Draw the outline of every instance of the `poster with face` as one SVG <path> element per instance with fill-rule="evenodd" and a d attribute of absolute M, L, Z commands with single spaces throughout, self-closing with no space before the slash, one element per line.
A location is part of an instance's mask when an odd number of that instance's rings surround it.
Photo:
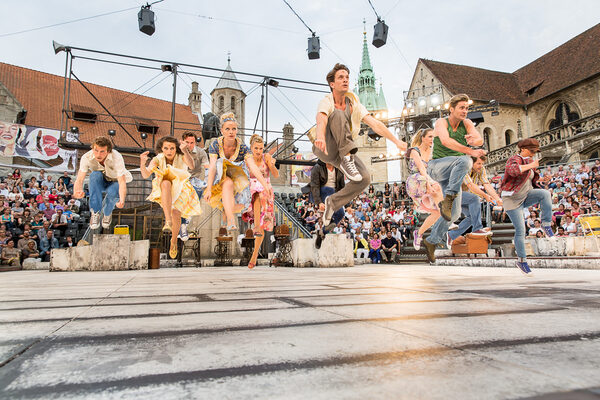
<path fill-rule="evenodd" d="M 25 126 L 19 124 L 11 123 L 0 121 L 0 155 L 10 157 L 15 155 L 15 151 L 16 139 L 20 132 L 25 130 Z"/>
<path fill-rule="evenodd" d="M 24 126 L 24 133 L 18 135 L 16 142 L 15 153 L 19 156 L 44 160 L 55 159 L 59 154 L 59 149 L 58 142 L 60 135 L 60 131 L 56 130 L 30 126 Z"/>

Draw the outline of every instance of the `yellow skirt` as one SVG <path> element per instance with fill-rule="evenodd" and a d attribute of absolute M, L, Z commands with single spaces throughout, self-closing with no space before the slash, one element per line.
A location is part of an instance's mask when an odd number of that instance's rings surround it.
<path fill-rule="evenodd" d="M 182 218 L 188 218 L 195 215 L 202 215 L 200 200 L 196 192 L 189 181 L 189 172 L 168 165 L 165 171 L 154 168 L 152 172 L 156 175 L 152 182 L 152 191 L 147 200 L 161 204 L 161 184 L 163 180 L 167 180 L 171 182 L 171 189 L 172 207 L 181 212 Z"/>
<path fill-rule="evenodd" d="M 244 162 L 235 163 L 225 159 L 219 158 L 217 161 L 216 172 L 217 174 L 213 183 L 209 203 L 213 208 L 223 209 L 222 200 L 222 184 L 225 177 L 229 177 L 232 181 L 234 186 L 234 190 L 235 203 L 242 204 L 247 208 L 250 204 L 250 199 L 249 180 L 248 175 L 244 168 L 245 166 Z"/>

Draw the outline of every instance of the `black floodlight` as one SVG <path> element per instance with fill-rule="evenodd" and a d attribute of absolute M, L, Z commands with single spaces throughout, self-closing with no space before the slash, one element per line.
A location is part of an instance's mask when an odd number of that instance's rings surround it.
<path fill-rule="evenodd" d="M 148 134 L 144 132 L 141 133 L 141 137 L 144 141 L 145 140 L 148 138 Z"/>
<path fill-rule="evenodd" d="M 142 6 L 138 14 L 139 30 L 144 33 L 150 36 L 155 32 L 154 16 L 154 12 L 150 9 L 150 5 L 146 4 L 145 6 Z"/>
<path fill-rule="evenodd" d="M 70 129 L 71 133 L 75 134 L 79 134 L 79 131 L 78 127 L 74 126 L 73 125 Z"/>
<path fill-rule="evenodd" d="M 67 47 L 66 46 L 59 43 L 55 41 L 53 41 L 53 47 L 55 54 L 57 54 L 62 51 L 66 51 L 67 49 Z"/>
<path fill-rule="evenodd" d="M 108 135 L 112 137 L 114 137 L 116 134 L 116 130 L 112 129 L 108 130 Z"/>
<path fill-rule="evenodd" d="M 373 131 L 372 129 L 369 129 L 368 133 L 368 137 L 372 140 L 375 141 L 379 141 L 381 138 L 381 136 Z"/>
<path fill-rule="evenodd" d="M 313 33 L 313 36 L 308 38 L 308 47 L 307 51 L 308 53 L 308 57 L 310 60 L 315 59 L 319 59 L 320 57 L 320 42 L 319 37 L 316 37 Z"/>
<path fill-rule="evenodd" d="M 377 22 L 374 26 L 374 32 L 372 44 L 378 48 L 386 44 L 388 32 L 388 27 L 383 20 L 378 18 Z"/>
<path fill-rule="evenodd" d="M 267 80 L 267 84 L 270 86 L 274 87 L 278 87 L 279 85 L 279 81 L 269 78 Z"/>

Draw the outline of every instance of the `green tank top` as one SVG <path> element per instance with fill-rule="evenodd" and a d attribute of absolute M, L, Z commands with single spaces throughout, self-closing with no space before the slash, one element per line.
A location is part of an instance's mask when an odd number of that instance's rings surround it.
<path fill-rule="evenodd" d="M 442 144 L 440 139 L 436 136 L 434 139 L 433 155 L 432 156 L 433 159 L 437 159 L 446 157 L 451 156 L 461 156 L 465 155 L 465 154 L 448 148 Z M 452 131 L 451 123 L 450 125 L 448 118 L 445 118 L 448 126 L 447 127 L 449 137 L 455 140 L 459 143 L 465 146 L 468 146 L 465 136 L 468 134 L 465 127 L 463 121 L 460 122 L 456 130 L 457 131 Z"/>

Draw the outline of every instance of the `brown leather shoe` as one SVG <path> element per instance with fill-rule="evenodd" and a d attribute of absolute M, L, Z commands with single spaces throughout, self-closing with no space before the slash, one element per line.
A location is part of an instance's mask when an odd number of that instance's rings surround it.
<path fill-rule="evenodd" d="M 447 194 L 442 201 L 438 205 L 441 215 L 446 221 L 450 221 L 451 219 L 452 209 L 452 205 L 454 200 L 457 196 L 457 194 Z"/>
<path fill-rule="evenodd" d="M 433 244 L 427 241 L 427 239 L 423 239 L 421 243 L 425 248 L 426 255 L 429 263 L 433 264 L 436 260 L 435 255 L 436 244 Z"/>

